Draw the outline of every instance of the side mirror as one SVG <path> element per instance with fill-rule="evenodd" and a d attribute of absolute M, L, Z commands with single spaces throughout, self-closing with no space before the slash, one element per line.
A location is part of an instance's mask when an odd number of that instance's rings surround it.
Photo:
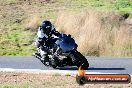
<path fill-rule="evenodd" d="M 68 36 L 69 37 L 71 37 L 70 33 Z"/>

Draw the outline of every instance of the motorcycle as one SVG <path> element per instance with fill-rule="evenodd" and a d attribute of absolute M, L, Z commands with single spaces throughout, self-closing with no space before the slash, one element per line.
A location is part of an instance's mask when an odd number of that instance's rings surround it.
<path fill-rule="evenodd" d="M 60 34 L 62 35 L 56 38 L 55 37 L 51 37 L 47 43 L 48 47 L 49 47 L 47 51 L 47 54 L 49 58 L 49 64 L 48 66 L 50 66 L 54 68 L 68 66 L 77 66 L 79 68 L 81 65 L 81 68 L 85 70 L 86 69 L 89 67 L 89 64 L 87 60 L 81 53 L 77 51 L 77 47 L 78 47 L 76 43 L 75 44 L 75 40 L 70 36 L 72 35 Z M 45 54 L 42 49 L 40 49 L 37 51 L 41 54 L 38 56 L 34 56 L 41 60 L 42 63 L 47 66 L 43 61 L 42 58 L 44 59 L 46 58 L 41 57 Z"/>

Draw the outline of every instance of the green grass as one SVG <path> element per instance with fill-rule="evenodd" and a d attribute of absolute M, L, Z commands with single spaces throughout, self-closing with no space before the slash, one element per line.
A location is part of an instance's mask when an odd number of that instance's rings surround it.
<path fill-rule="evenodd" d="M 27 30 L 25 25 L 32 19 L 30 18 L 36 15 L 38 16 L 39 20 L 38 24 L 40 24 L 42 20 L 46 19 L 50 19 L 54 23 L 56 19 L 58 14 L 58 11 L 72 11 L 79 12 L 85 9 L 90 9 L 92 8 L 101 11 L 116 11 L 122 14 L 126 13 L 130 13 L 131 16 L 132 14 L 132 0 L 54 0 L 50 2 L 42 2 L 34 0 L 29 1 L 19 0 L 0 0 L 0 55 L 11 55 L 15 56 L 24 55 L 31 55 L 33 51 L 34 53 L 35 48 L 32 42 L 37 30 L 34 29 L 36 28 L 29 30 Z M 34 30 L 36 31 L 31 31 Z"/>

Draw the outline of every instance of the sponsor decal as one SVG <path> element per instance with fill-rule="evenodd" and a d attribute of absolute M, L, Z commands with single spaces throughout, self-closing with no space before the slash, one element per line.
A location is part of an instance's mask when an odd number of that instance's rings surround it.
<path fill-rule="evenodd" d="M 86 74 L 86 71 L 80 68 L 82 67 L 80 65 L 78 72 L 80 73 L 76 75 L 76 80 L 79 85 L 82 85 L 88 83 L 114 83 L 112 84 L 117 83 L 115 84 L 120 83 L 130 83 L 131 79 L 131 76 L 128 74 Z"/>

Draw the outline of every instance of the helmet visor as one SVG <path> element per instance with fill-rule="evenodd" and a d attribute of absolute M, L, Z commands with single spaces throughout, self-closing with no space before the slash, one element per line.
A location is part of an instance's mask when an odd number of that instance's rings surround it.
<path fill-rule="evenodd" d="M 47 34 L 51 32 L 51 26 L 47 26 L 43 29 L 44 33 L 46 33 Z"/>

